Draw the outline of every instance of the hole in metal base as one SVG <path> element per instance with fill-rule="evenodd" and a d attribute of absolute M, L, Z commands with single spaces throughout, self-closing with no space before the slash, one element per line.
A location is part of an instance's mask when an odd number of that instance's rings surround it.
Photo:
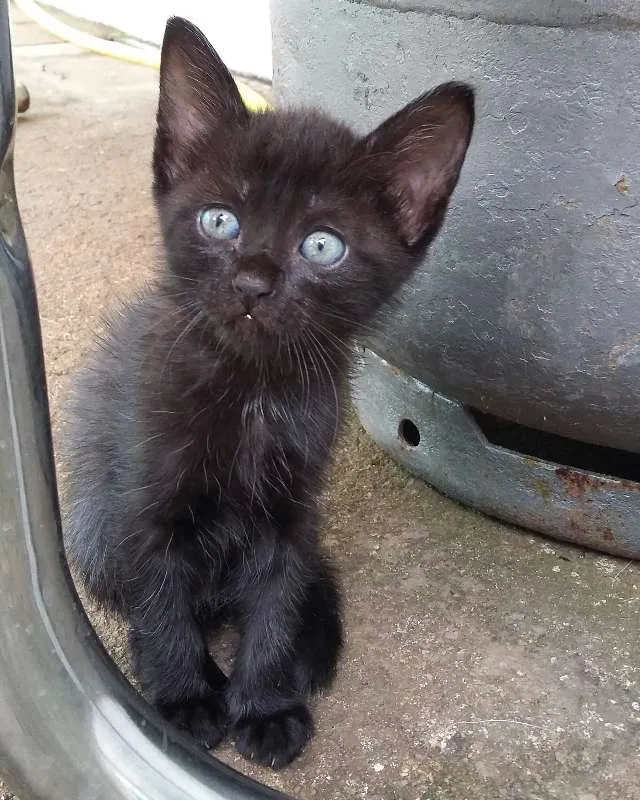
<path fill-rule="evenodd" d="M 400 421 L 398 429 L 398 433 L 403 442 L 411 447 L 416 447 L 419 445 L 421 437 L 418 427 L 410 420 L 405 418 Z"/>

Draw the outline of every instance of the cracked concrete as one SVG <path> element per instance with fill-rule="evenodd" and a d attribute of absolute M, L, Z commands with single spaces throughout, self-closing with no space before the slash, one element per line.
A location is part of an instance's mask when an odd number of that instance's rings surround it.
<path fill-rule="evenodd" d="M 297 763 L 280 773 L 254 768 L 226 745 L 216 754 L 238 769 L 300 798 L 363 798 L 381 800 L 633 800 L 640 797 L 640 565 L 568 546 L 503 525 L 448 500 L 402 470 L 381 453 L 352 417 L 341 440 L 326 502 L 326 540 L 342 574 L 345 594 L 347 645 L 336 685 L 317 704 L 318 735 Z M 37 280 L 56 441 L 70 377 L 81 363 L 102 312 L 142 284 L 156 255 L 157 232 L 151 207 L 149 165 L 157 75 L 152 71 L 86 54 L 65 46 L 29 42 L 29 25 L 18 20 L 16 57 L 18 78 L 30 87 L 32 108 L 18 124 L 16 144 L 17 189 Z M 93 612 L 93 620 L 114 658 L 126 672 L 125 633 L 119 622 Z M 10 797 L 10 788 L 0 787 L 0 797 Z"/>

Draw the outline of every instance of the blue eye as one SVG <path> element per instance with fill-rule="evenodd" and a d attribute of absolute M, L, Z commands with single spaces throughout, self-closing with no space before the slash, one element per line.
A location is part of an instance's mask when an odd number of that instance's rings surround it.
<path fill-rule="evenodd" d="M 238 237 L 240 230 L 240 224 L 238 219 L 234 213 L 228 209 L 221 206 L 211 206 L 201 211 L 199 217 L 200 226 L 204 234 L 210 238 L 222 240 L 230 240 Z"/>
<path fill-rule="evenodd" d="M 313 232 L 304 239 L 300 247 L 300 251 L 303 257 L 309 262 L 323 266 L 332 266 L 338 263 L 344 255 L 346 251 L 346 247 L 345 243 L 338 235 L 325 231 L 320 230 Z"/>

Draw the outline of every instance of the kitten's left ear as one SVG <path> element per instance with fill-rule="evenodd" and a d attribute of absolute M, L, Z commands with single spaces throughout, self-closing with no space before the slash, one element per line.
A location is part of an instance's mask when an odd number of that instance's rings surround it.
<path fill-rule="evenodd" d="M 465 84 L 452 82 L 442 85 L 417 99 L 383 123 L 364 140 L 368 165 L 379 172 L 385 182 L 387 197 L 391 204 L 400 234 L 409 245 L 414 245 L 427 235 L 434 235 L 442 222 L 450 196 L 456 185 L 471 137 L 474 121 L 474 96 L 472 88 Z"/>
<path fill-rule="evenodd" d="M 249 113 L 244 105 L 235 82 L 227 68 L 201 31 L 191 23 L 181 17 L 172 17 L 167 24 L 161 50 L 160 87 L 157 117 L 157 127 L 153 161 L 156 192 L 167 191 L 176 179 L 188 169 L 195 146 L 218 126 L 240 124 L 248 121 Z"/>

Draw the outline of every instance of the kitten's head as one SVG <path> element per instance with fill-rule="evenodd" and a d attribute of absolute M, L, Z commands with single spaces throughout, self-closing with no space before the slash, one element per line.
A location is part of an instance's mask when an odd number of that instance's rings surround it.
<path fill-rule="evenodd" d="M 168 22 L 163 45 L 154 160 L 154 188 L 167 254 L 168 278 L 177 291 L 234 351 L 252 356 L 273 356 L 285 342 L 336 342 L 358 331 L 415 269 L 442 222 L 470 140 L 474 119 L 473 92 L 466 84 L 448 83 L 418 98 L 363 138 L 317 111 L 271 111 L 251 114 L 244 106 L 232 76 L 199 30 L 184 20 L 175 17 Z"/>

